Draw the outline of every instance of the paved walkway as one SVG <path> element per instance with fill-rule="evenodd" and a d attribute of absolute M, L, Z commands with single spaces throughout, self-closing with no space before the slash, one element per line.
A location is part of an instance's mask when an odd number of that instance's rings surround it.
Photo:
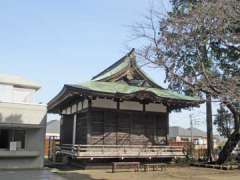
<path fill-rule="evenodd" d="M 16 170 L 17 171 L 13 170 L 9 171 L 0 171 L 0 180 L 66 180 L 66 179 L 48 171 L 49 170 Z"/>

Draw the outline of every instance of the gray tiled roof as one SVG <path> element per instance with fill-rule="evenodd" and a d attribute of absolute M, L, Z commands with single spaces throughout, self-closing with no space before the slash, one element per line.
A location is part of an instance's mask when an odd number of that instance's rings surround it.
<path fill-rule="evenodd" d="M 59 135 L 60 131 L 60 121 L 58 120 L 54 120 L 47 122 L 46 134 L 47 133 L 58 133 Z"/>
<path fill-rule="evenodd" d="M 186 129 L 181 127 L 173 126 L 174 127 L 169 127 L 169 137 L 178 137 L 176 136 L 185 137 L 191 137 L 191 130 L 190 128 Z M 203 131 L 199 129 L 195 128 L 193 128 L 192 132 L 194 137 L 205 137 L 207 136 L 206 132 Z"/>

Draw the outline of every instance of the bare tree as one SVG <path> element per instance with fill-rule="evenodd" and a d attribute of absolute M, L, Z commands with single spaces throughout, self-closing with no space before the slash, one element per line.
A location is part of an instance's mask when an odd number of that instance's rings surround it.
<path fill-rule="evenodd" d="M 222 0 L 206 1 L 197 1 L 191 8 L 186 11 L 182 11 L 182 13 L 170 13 L 163 15 L 155 9 L 150 9 L 150 15 L 146 17 L 145 22 L 134 25 L 134 35 L 138 38 L 144 38 L 145 45 L 139 50 L 139 54 L 148 62 L 156 65 L 164 69 L 166 73 L 166 82 L 168 82 L 170 88 L 189 95 L 198 95 L 204 97 L 205 94 L 218 99 L 228 108 L 233 115 L 234 119 L 234 131 L 229 138 L 223 149 L 219 155 L 218 163 L 224 163 L 227 159 L 240 139 L 240 113 L 235 104 L 240 101 L 240 0 L 230 0 L 226 1 Z"/>

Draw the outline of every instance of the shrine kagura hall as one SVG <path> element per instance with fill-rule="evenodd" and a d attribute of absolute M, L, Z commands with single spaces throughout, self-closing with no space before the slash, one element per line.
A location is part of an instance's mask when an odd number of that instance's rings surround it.
<path fill-rule="evenodd" d="M 200 99 L 196 97 L 185 96 L 169 90 L 164 89 L 148 77 L 139 67 L 136 62 L 136 58 L 134 49 L 112 65 L 94 77 L 88 82 L 80 84 L 69 84 L 65 85 L 58 95 L 51 100 L 48 105 L 48 113 L 56 113 L 61 115 L 60 142 L 61 152 L 70 157 L 78 159 L 117 158 L 159 158 L 185 156 L 181 147 L 168 146 L 169 113 L 175 109 L 199 106 Z"/>

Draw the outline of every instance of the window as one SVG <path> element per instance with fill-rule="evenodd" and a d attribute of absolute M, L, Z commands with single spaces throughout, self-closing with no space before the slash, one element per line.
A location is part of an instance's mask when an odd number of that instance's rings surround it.
<path fill-rule="evenodd" d="M 0 96 L 0 101 L 7 102 L 12 102 L 12 96 L 13 86 L 10 85 L 0 84 L 0 93 L 1 91 Z"/>
<path fill-rule="evenodd" d="M 13 100 L 14 102 L 18 102 L 31 103 L 33 101 L 33 97 L 34 91 L 33 89 L 28 89 L 14 86 L 13 91 Z"/>
<path fill-rule="evenodd" d="M 7 130 L 0 130 L 0 149 L 8 149 L 9 147 L 9 131 Z"/>
<path fill-rule="evenodd" d="M 0 149 L 10 149 L 10 142 L 18 142 L 18 146 L 17 149 L 24 149 L 25 147 L 25 130 L 8 129 L 0 129 Z"/>
<path fill-rule="evenodd" d="M 14 133 L 14 139 L 13 137 L 14 141 L 21 142 L 21 147 L 19 148 L 24 149 L 25 145 L 25 131 L 23 130 L 15 130 Z"/>

